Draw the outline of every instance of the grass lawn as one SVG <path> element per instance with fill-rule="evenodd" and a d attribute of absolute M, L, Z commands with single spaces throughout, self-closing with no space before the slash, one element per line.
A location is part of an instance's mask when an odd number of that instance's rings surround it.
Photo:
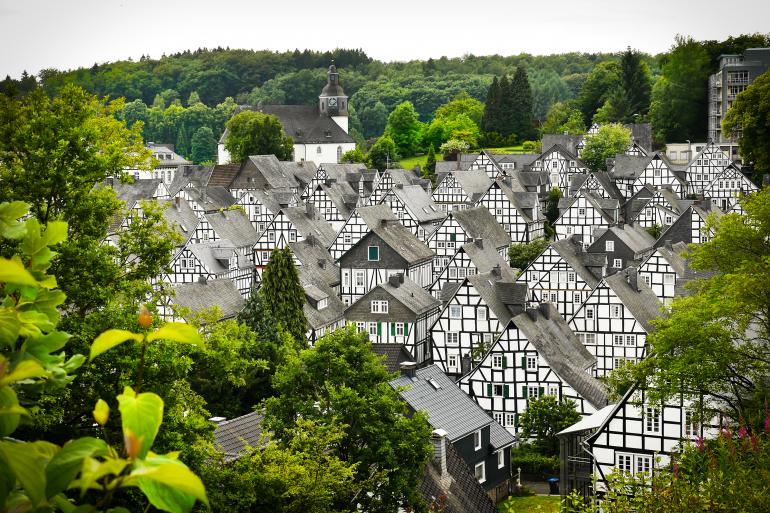
<path fill-rule="evenodd" d="M 485 148 L 488 152 L 501 154 L 520 153 L 524 153 L 523 147 L 520 145 L 515 146 L 496 148 Z"/>
<path fill-rule="evenodd" d="M 530 512 L 545 513 L 558 513 L 560 509 L 560 498 L 558 495 L 550 496 L 538 496 L 537 495 L 522 497 L 509 497 L 498 505 L 498 509 L 503 513 L 526 513 Z"/>
<path fill-rule="evenodd" d="M 415 156 L 402 159 L 398 164 L 400 168 L 407 169 L 412 169 L 415 165 L 419 164 L 421 168 L 424 168 L 427 162 L 427 154 L 420 156 Z M 524 153 L 522 146 L 518 144 L 518 146 L 495 148 L 487 148 L 487 151 L 494 153 L 504 154 L 509 153 Z M 440 160 L 442 156 L 438 155 L 436 159 Z M 479 150 L 473 150 L 470 152 L 475 152 Z"/>

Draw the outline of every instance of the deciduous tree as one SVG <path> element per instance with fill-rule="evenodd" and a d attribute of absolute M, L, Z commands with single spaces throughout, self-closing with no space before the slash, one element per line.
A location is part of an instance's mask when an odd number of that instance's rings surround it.
<path fill-rule="evenodd" d="M 414 155 L 419 146 L 421 138 L 422 126 L 412 103 L 407 101 L 398 105 L 388 117 L 388 122 L 383 133 L 392 139 L 396 146 L 398 153 L 403 157 Z"/>
<path fill-rule="evenodd" d="M 593 170 L 607 170 L 606 160 L 624 152 L 628 149 L 631 144 L 631 131 L 619 124 L 610 123 L 601 125 L 597 133 L 586 135 L 584 139 L 584 146 L 581 156 L 581 160 Z"/>
<path fill-rule="evenodd" d="M 728 111 L 722 124 L 723 134 L 729 134 L 734 130 L 741 130 L 741 136 L 739 141 L 741 157 L 745 163 L 751 163 L 754 167 L 754 172 L 758 174 L 770 172 L 770 70 L 757 77 L 749 87 L 738 95 Z"/>
<path fill-rule="evenodd" d="M 528 402 L 526 410 L 520 416 L 520 426 L 522 430 L 522 438 L 536 438 L 535 445 L 541 453 L 548 455 L 554 455 L 559 453 L 559 443 L 557 433 L 579 421 L 581 417 L 576 408 L 575 402 L 568 399 L 558 400 L 554 395 L 544 395 Z"/>
<path fill-rule="evenodd" d="M 283 127 L 277 117 L 249 110 L 238 113 L 226 123 L 229 133 L 224 147 L 230 153 L 231 161 L 237 163 L 243 162 L 251 155 L 266 155 L 273 154 L 280 160 L 291 160 L 293 153 L 293 138 L 284 135 Z"/>

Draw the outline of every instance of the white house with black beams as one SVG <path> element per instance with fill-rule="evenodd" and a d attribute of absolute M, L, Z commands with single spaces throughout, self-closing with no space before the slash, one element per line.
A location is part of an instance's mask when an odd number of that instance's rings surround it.
<path fill-rule="evenodd" d="M 687 192 L 690 194 L 696 194 L 703 193 L 712 181 L 716 178 L 730 165 L 731 161 L 728 155 L 717 146 L 713 141 L 710 141 L 693 159 L 687 166 L 686 171 Z"/>
<path fill-rule="evenodd" d="M 747 177 L 744 175 L 735 163 L 732 163 L 721 172 L 716 175 L 710 184 L 705 187 L 703 193 L 708 198 L 724 212 L 728 212 L 738 205 L 738 201 L 742 195 L 750 194 L 757 191 L 758 187 Z"/>
<path fill-rule="evenodd" d="M 545 218 L 540 209 L 540 202 L 537 193 L 517 191 L 512 188 L 514 183 L 510 176 L 504 176 L 494 182 L 490 188 L 482 195 L 478 202 L 478 206 L 483 206 L 494 216 L 497 221 L 507 232 L 511 241 L 515 243 L 525 243 L 543 237 Z"/>
<path fill-rule="evenodd" d="M 554 223 L 554 227 L 556 234 L 556 239 L 560 240 L 574 235 L 578 236 L 586 247 L 590 245 L 594 239 L 593 233 L 596 228 L 607 228 L 611 225 L 617 223 L 619 219 L 619 200 L 603 198 L 590 191 L 580 189 L 575 197 L 569 198 L 560 198 L 559 203 L 560 215 Z"/>
<path fill-rule="evenodd" d="M 366 234 L 370 231 L 370 226 L 376 226 L 380 224 L 382 220 L 398 222 L 397 218 L 387 205 L 381 204 L 361 207 L 356 208 L 336 235 L 335 239 L 328 249 L 334 260 L 338 259 L 346 252 Z"/>
<path fill-rule="evenodd" d="M 401 223 L 421 240 L 425 241 L 441 223 L 447 214 L 441 211 L 429 194 L 420 185 L 403 185 L 397 182 L 393 187 L 382 199 L 381 203 L 387 205 Z"/>

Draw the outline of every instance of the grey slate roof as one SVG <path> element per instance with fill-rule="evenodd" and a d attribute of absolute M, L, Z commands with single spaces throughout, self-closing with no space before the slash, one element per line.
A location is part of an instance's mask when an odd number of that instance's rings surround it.
<path fill-rule="evenodd" d="M 649 202 L 655 193 L 652 187 L 645 185 L 625 202 L 622 206 L 623 215 L 626 222 L 633 222 Z"/>
<path fill-rule="evenodd" d="M 635 255 L 640 255 L 651 249 L 655 243 L 655 239 L 644 229 L 635 225 L 623 224 L 625 225 L 613 225 L 606 229 L 597 229 L 594 233 L 595 238 L 599 237 L 598 233 L 604 234 L 605 232 L 610 231 L 630 249 L 634 252 Z M 593 248 L 589 247 L 589 252 L 593 252 Z M 597 252 L 604 252 L 600 248 Z"/>
<path fill-rule="evenodd" d="M 429 292 L 407 277 L 403 277 L 403 281 L 395 285 L 388 280 L 379 284 L 378 287 L 386 291 L 394 298 L 416 315 L 418 315 L 440 307 L 440 301 L 434 298 Z"/>
<path fill-rule="evenodd" d="M 243 309 L 245 302 L 232 280 L 228 279 L 211 280 L 180 284 L 174 286 L 175 297 L 172 299 L 172 303 L 182 307 L 189 308 L 193 313 L 218 305 L 222 313 L 222 319 L 233 318 Z"/>
<path fill-rule="evenodd" d="M 144 200 L 151 200 L 155 192 L 162 181 L 159 179 L 134 179 L 132 183 L 123 183 L 118 180 L 112 180 L 111 186 L 108 182 L 108 184 L 115 192 L 119 200 L 124 201 L 129 208 L 136 202 Z"/>
<path fill-rule="evenodd" d="M 625 127 L 630 129 L 632 133 L 632 140 L 636 142 L 646 151 L 650 153 L 652 146 L 652 142 L 651 123 L 636 123 L 634 124 L 626 124 Z"/>
<path fill-rule="evenodd" d="M 199 221 L 198 217 L 189 205 L 183 198 L 175 198 L 171 200 L 158 200 L 159 205 L 164 208 L 164 217 L 174 231 L 180 235 L 183 239 L 182 245 L 186 245 L 194 234 Z"/>
<path fill-rule="evenodd" d="M 217 257 L 218 250 L 230 250 L 235 254 L 237 245 L 230 241 L 225 239 L 221 239 L 217 241 L 193 244 L 189 244 L 186 248 L 193 253 L 198 260 L 201 261 L 208 271 L 214 274 L 220 274 L 228 271 L 229 267 L 227 262 L 220 261 Z M 253 265 L 246 256 L 237 253 L 238 263 L 238 269 L 247 269 Z"/>
<path fill-rule="evenodd" d="M 499 265 L 502 270 L 510 266 L 505 258 L 498 253 L 497 249 L 490 244 L 484 244 L 482 240 L 482 246 L 475 242 L 469 242 L 463 245 L 460 250 L 466 253 L 476 267 L 477 273 L 486 273 L 490 271 L 495 267 Z"/>
<path fill-rule="evenodd" d="M 357 192 L 352 188 L 348 182 L 334 182 L 329 184 L 321 183 L 316 186 L 321 188 L 326 194 L 328 198 L 332 201 L 342 217 L 349 217 L 352 210 L 357 205 L 358 196 Z"/>
<path fill-rule="evenodd" d="M 366 225 L 370 228 L 380 225 L 382 220 L 393 221 L 397 222 L 398 221 L 396 216 L 388 206 L 384 204 L 379 204 L 370 206 L 358 207 L 356 210 L 359 215 Z"/>
<path fill-rule="evenodd" d="M 507 266 L 500 269 L 499 276 L 496 268 L 486 273 L 480 273 L 465 278 L 494 313 L 501 324 L 505 324 L 517 313 L 515 305 L 522 309 L 526 302 L 526 283 L 515 283 L 515 272 Z"/>
<path fill-rule="evenodd" d="M 403 344 L 397 343 L 374 343 L 371 346 L 373 352 L 382 359 L 384 365 L 389 373 L 399 372 L 401 363 L 414 361 L 412 356 Z"/>
<path fill-rule="evenodd" d="M 334 240 L 336 234 L 326 220 L 315 212 L 315 210 L 311 205 L 311 214 L 307 213 L 307 205 L 304 206 L 281 208 L 284 213 L 294 225 L 298 232 L 305 238 L 309 236 L 315 237 L 324 247 L 329 247 Z"/>
<path fill-rule="evenodd" d="M 450 214 L 460 225 L 464 230 L 468 236 L 474 239 L 482 239 L 482 244 L 488 244 L 495 248 L 508 247 L 511 243 L 510 237 L 505 230 L 496 220 L 486 207 L 481 206 L 470 209 L 454 211 Z"/>
<path fill-rule="evenodd" d="M 578 155 L 577 146 L 583 139 L 583 135 L 555 134 L 543 134 L 542 139 L 542 148 L 550 148 L 555 145 L 558 145 L 568 150 L 573 155 Z"/>
<path fill-rule="evenodd" d="M 280 164 L 284 171 L 284 174 L 290 175 L 294 177 L 296 181 L 302 185 L 308 185 L 315 176 L 317 169 L 314 162 L 310 161 L 302 161 L 298 162 L 290 161 L 280 161 Z"/>
<path fill-rule="evenodd" d="M 479 200 L 483 195 L 491 186 L 492 182 L 484 171 L 479 170 L 477 171 L 463 171 L 451 173 L 455 179 L 455 180 L 473 203 Z"/>
<path fill-rule="evenodd" d="M 279 119 L 286 135 L 292 137 L 295 144 L 331 143 L 351 143 L 355 142 L 342 128 L 329 117 L 321 114 L 317 106 L 293 105 L 267 105 L 255 107 L 243 105 L 238 107 L 237 111 L 252 110 L 275 116 Z M 230 132 L 226 128 L 219 141 L 224 144 Z"/>
<path fill-rule="evenodd" d="M 515 163 L 514 170 L 522 170 L 530 167 L 539 156 L 539 154 L 493 154 L 491 155 L 498 164 L 499 165 L 506 163 Z M 506 172 L 511 170 L 502 170 Z"/>
<path fill-rule="evenodd" d="M 213 172 L 214 168 L 213 166 L 184 165 L 177 168 L 172 181 L 168 188 L 170 196 L 174 196 L 183 189 L 189 186 L 200 187 L 207 186 Z"/>
<path fill-rule="evenodd" d="M 254 155 L 249 157 L 231 186 L 231 188 L 243 189 L 254 188 L 253 184 L 249 182 L 249 178 L 261 175 L 264 179 L 273 189 L 287 188 L 298 188 L 299 184 L 293 173 L 289 170 L 285 168 L 275 155 Z"/>
<path fill-rule="evenodd" d="M 342 319 L 346 306 L 332 289 L 320 279 L 320 277 L 309 272 L 304 266 L 299 269 L 300 282 L 307 296 L 313 299 L 313 305 L 307 297 L 303 307 L 303 309 L 308 326 L 314 329 L 318 329 L 329 325 Z M 319 310 L 317 307 L 318 300 L 327 299 L 327 306 Z"/>
<path fill-rule="evenodd" d="M 652 156 L 639 156 L 633 155 L 619 154 L 614 157 L 614 165 L 609 174 L 615 179 L 632 179 L 634 180 L 640 176 L 652 159 Z"/>
<path fill-rule="evenodd" d="M 192 164 L 191 162 L 175 152 L 174 144 L 154 143 L 147 143 L 145 147 L 153 152 L 153 156 L 159 154 L 163 154 L 163 158 L 157 157 L 158 161 L 156 168 L 174 168 L 180 165 Z"/>
<path fill-rule="evenodd" d="M 301 264 L 298 269 L 303 273 L 308 275 L 309 279 L 313 282 L 320 282 L 325 284 L 329 287 L 334 287 L 340 284 L 339 268 L 334 263 L 334 261 L 326 248 L 314 239 L 306 239 L 298 242 L 288 243 L 294 255 Z"/>
<path fill-rule="evenodd" d="M 427 260 L 431 260 L 435 255 L 430 249 L 409 230 L 402 225 L 398 220 L 386 220 L 371 225 L 367 222 L 371 232 L 374 232 L 378 236 L 397 253 L 407 261 L 410 266 Z M 367 236 L 363 236 L 355 245 L 360 244 Z"/>
<path fill-rule="evenodd" d="M 194 201 L 206 212 L 227 208 L 234 204 L 236 200 L 230 193 L 228 189 L 220 186 L 206 186 L 201 188 L 195 187 L 186 188 L 186 192 L 190 197 Z"/>
<path fill-rule="evenodd" d="M 238 247 L 247 246 L 253 247 L 256 243 L 258 239 L 258 235 L 253 227 L 246 214 L 240 209 L 233 209 L 213 212 L 204 214 L 210 225 L 222 239 L 227 239 Z"/>
<path fill-rule="evenodd" d="M 435 429 L 444 429 L 447 433 L 447 439 L 452 442 L 460 439 L 475 431 L 490 425 L 495 421 L 434 364 L 420 369 L 416 370 L 416 377 L 412 378 L 402 375 L 390 382 L 391 386 L 395 389 L 404 388 L 399 393 L 414 411 L 424 411 L 427 415 L 429 424 Z M 496 450 L 514 444 L 515 438 L 504 430 L 507 436 L 501 434 L 501 439 L 496 440 L 497 444 L 491 443 Z M 433 387 L 429 380 L 437 384 L 438 388 Z"/>
<path fill-rule="evenodd" d="M 604 267 L 607 264 L 606 255 L 592 254 L 585 251 L 581 242 L 573 236 L 568 238 L 553 242 L 551 246 L 580 276 L 592 289 L 599 283 L 599 277 L 595 276 L 588 266 L 601 265 L 603 260 Z"/>
<path fill-rule="evenodd" d="M 634 317 L 649 334 L 654 328 L 650 322 L 661 315 L 661 309 L 662 305 L 655 294 L 638 275 L 635 268 L 628 268 L 603 279 Z"/>
<path fill-rule="evenodd" d="M 590 370 L 596 363 L 596 357 L 590 354 L 571 330 L 554 306 L 549 303 L 542 303 L 539 308 L 530 309 L 512 319 L 512 323 L 526 336 L 528 341 L 533 345 L 555 373 L 593 406 L 598 409 L 604 406 L 608 403 L 605 389 L 601 382 L 590 375 Z"/>
<path fill-rule="evenodd" d="M 517 170 L 512 174 L 523 187 L 531 192 L 536 192 L 536 190 L 548 184 L 549 182 L 549 175 L 547 171 L 537 171 Z"/>
<path fill-rule="evenodd" d="M 224 453 L 224 458 L 226 462 L 232 461 L 245 454 L 248 448 L 257 448 L 264 442 L 261 438 L 262 432 L 262 422 L 265 416 L 261 413 L 253 412 L 248 414 L 228 420 L 222 422 L 218 424 L 214 432 L 214 443 L 217 448 Z"/>

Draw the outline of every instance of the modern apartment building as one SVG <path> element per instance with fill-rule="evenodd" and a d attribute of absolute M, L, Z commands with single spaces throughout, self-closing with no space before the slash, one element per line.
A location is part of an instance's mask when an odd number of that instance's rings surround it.
<path fill-rule="evenodd" d="M 743 54 L 720 55 L 719 72 L 710 76 L 709 85 L 709 109 L 708 138 L 718 144 L 737 141 L 740 137 L 740 132 L 733 134 L 722 134 L 721 123 L 737 95 L 748 87 L 756 77 L 767 71 L 770 66 L 770 48 L 752 48 L 745 50 Z"/>

